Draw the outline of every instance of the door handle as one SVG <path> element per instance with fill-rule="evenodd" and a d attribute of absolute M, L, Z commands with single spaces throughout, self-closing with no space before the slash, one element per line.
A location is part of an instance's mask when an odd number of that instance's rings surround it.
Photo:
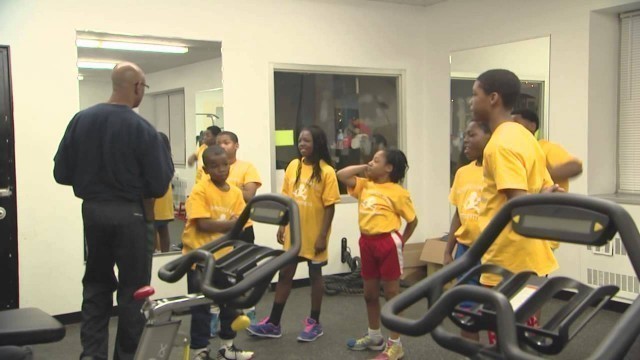
<path fill-rule="evenodd" d="M 10 197 L 12 195 L 12 191 L 10 187 L 6 187 L 8 188 L 0 188 L 0 198 Z"/>

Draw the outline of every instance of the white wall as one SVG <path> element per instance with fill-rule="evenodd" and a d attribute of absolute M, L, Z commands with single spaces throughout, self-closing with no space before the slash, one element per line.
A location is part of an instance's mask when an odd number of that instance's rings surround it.
<path fill-rule="evenodd" d="M 632 1 L 599 0 L 589 1 L 573 0 L 555 1 L 459 0 L 441 3 L 429 8 L 424 20 L 433 31 L 429 31 L 425 51 L 427 57 L 426 82 L 426 126 L 430 129 L 424 141 L 428 148 L 427 153 L 436 153 L 437 149 L 447 148 L 448 128 L 443 122 L 449 117 L 449 77 L 449 55 L 452 51 L 506 43 L 551 35 L 550 68 L 549 139 L 560 143 L 585 162 L 585 173 L 571 184 L 571 191 L 578 193 L 596 193 L 609 192 L 615 190 L 615 145 L 617 77 L 617 25 L 614 13 L 624 8 L 592 13 L 623 4 L 627 11 Z M 628 267 L 620 261 L 603 262 L 602 258 L 570 245 L 562 246 L 557 253 L 561 267 L 557 273 L 586 281 L 586 268 L 595 265 L 606 267 L 609 271 L 630 274 Z M 446 193 L 448 186 L 442 178 L 425 178 L 424 186 L 430 188 L 434 209 L 446 214 Z M 640 206 L 625 206 L 630 211 L 640 221 Z M 446 169 L 446 159 L 442 158 L 433 170 Z M 445 230 L 445 219 L 438 218 L 438 228 Z M 593 160 L 599 167 L 590 166 Z"/>
<path fill-rule="evenodd" d="M 203 40 L 222 41 L 224 84 L 225 127 L 235 130 L 242 141 L 239 157 L 253 161 L 264 179 L 263 191 L 271 188 L 271 171 L 273 164 L 270 153 L 269 70 L 271 63 L 311 64 L 407 70 L 404 85 L 408 157 L 416 164 L 409 172 L 408 183 L 418 208 L 420 224 L 414 240 L 420 240 L 430 233 L 441 233 L 446 227 L 447 215 L 435 213 L 437 202 L 446 207 L 446 194 L 432 196 L 434 188 L 424 186 L 425 178 L 435 178 L 433 170 L 447 174 L 446 167 L 427 158 L 420 167 L 416 160 L 424 157 L 429 132 L 425 126 L 425 81 L 427 77 L 424 46 L 427 32 L 424 18 L 425 8 L 365 1 L 243 0 L 186 0 L 179 3 L 168 0 L 157 1 L 151 8 L 144 2 L 87 0 L 82 2 L 67 0 L 52 2 L 29 0 L 5 0 L 0 3 L 0 43 L 11 46 L 11 53 L 16 147 L 21 306 L 36 306 L 54 314 L 79 311 L 81 299 L 81 278 L 83 273 L 80 201 L 74 197 L 70 188 L 55 184 L 51 175 L 53 162 L 42 162 L 42 153 L 52 158 L 69 120 L 78 109 L 78 94 L 75 39 L 77 28 L 111 33 L 142 34 Z M 357 248 L 356 205 L 338 205 L 329 249 L 331 254 L 327 272 L 345 271 L 339 260 L 340 237 L 348 236 L 352 250 Z M 172 288 L 154 278 L 153 283 L 160 288 L 160 296 L 184 292 L 180 287 Z M 258 241 L 275 245 L 275 234 L 258 234 Z M 163 87 L 160 80 L 149 81 L 154 91 Z M 39 151 L 33 151 L 32 138 L 39 137 Z M 43 123 L 40 109 L 47 109 L 47 121 Z M 447 185 L 448 179 L 444 176 L 436 181 Z M 154 270 L 161 262 L 163 258 L 156 258 Z M 38 107 L 33 105 L 33 98 L 39 99 Z"/>
<path fill-rule="evenodd" d="M 184 66 L 174 68 L 158 72 L 146 74 L 146 80 L 150 87 L 150 91 L 146 95 L 141 107 L 140 112 L 142 116 L 152 117 L 153 108 L 144 107 L 145 104 L 152 104 L 152 95 L 178 89 L 184 89 L 185 103 L 185 137 L 186 157 L 195 152 L 196 148 L 195 137 L 197 133 L 196 128 L 196 94 L 203 90 L 222 87 L 222 62 L 221 57 Z M 189 193 L 195 181 L 195 168 L 184 165 L 176 165 L 176 175 L 182 179 L 187 181 Z M 182 163 L 186 163 L 186 159 L 182 159 Z"/>
<path fill-rule="evenodd" d="M 103 103 L 108 101 L 112 91 L 111 81 L 101 80 L 92 80 L 87 79 L 78 81 L 79 93 L 79 109 L 85 109 L 99 103 Z"/>
<path fill-rule="evenodd" d="M 349 1 L 261 0 L 188 0 L 178 3 L 168 0 L 159 0 L 157 6 L 120 0 L 105 2 L 96 0 L 47 2 L 31 0 L 5 0 L 0 3 L 0 43 L 11 46 L 17 170 L 21 306 L 36 306 L 54 314 L 74 312 L 80 309 L 82 265 L 82 228 L 79 200 L 74 198 L 71 189 L 55 184 L 51 176 L 53 163 L 42 162 L 42 153 L 53 155 L 68 121 L 78 109 L 78 94 L 75 39 L 76 28 L 113 33 L 138 34 L 222 41 L 224 84 L 225 126 L 237 132 L 242 142 L 238 156 L 254 162 L 264 179 L 263 191 L 271 188 L 271 144 L 267 135 L 270 129 L 269 70 L 272 63 L 346 66 L 405 70 L 404 84 L 407 152 L 411 168 L 408 174 L 408 185 L 416 205 L 420 222 L 413 241 L 447 232 L 449 223 L 447 195 L 449 184 L 448 156 L 437 156 L 448 152 L 449 130 L 449 55 L 452 51 L 499 44 L 551 35 L 550 76 L 549 138 L 564 145 L 586 162 L 586 173 L 572 184 L 572 191 L 586 193 L 593 169 L 588 165 L 597 155 L 589 151 L 594 139 L 592 124 L 599 120 L 607 130 L 616 125 L 613 118 L 594 118 L 597 99 L 590 97 L 598 77 L 592 77 L 593 64 L 600 58 L 605 69 L 611 60 L 591 46 L 591 10 L 632 2 L 620 0 L 542 0 L 533 2 L 522 0 L 452 0 L 425 8 L 357 0 Z M 339 262 L 339 238 L 346 236 L 352 249 L 357 249 L 356 205 L 349 204 L 337 206 L 330 247 L 330 264 L 326 270 L 330 273 L 346 269 Z M 562 274 L 582 278 L 584 265 L 591 256 L 583 252 L 575 253 L 570 246 L 562 246 L 558 253 Z M 184 292 L 182 284 L 171 287 L 154 279 L 162 295 Z M 258 233 L 258 242 L 275 244 L 273 233 Z M 39 151 L 33 151 L 32 138 L 39 137 Z M 47 121 L 44 127 L 40 111 L 47 108 Z M 156 258 L 154 269 L 164 260 L 171 257 Z M 39 99 L 38 107 L 33 105 L 33 98 Z M 639 215 L 638 207 L 629 207 Z M 46 54 L 48 62 L 40 62 Z"/>

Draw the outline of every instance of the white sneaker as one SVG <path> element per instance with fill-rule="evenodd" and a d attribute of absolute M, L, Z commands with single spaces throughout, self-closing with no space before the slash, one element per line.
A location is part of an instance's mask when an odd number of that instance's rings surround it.
<path fill-rule="evenodd" d="M 194 354 L 192 358 L 192 360 L 211 360 L 213 359 L 209 357 L 210 351 L 208 348 L 203 348 L 201 349 L 192 349 L 192 353 Z"/>
<path fill-rule="evenodd" d="M 254 352 L 250 351 L 244 351 L 235 347 L 235 344 L 230 346 L 222 346 L 218 351 L 216 359 L 219 360 L 249 360 L 253 359 Z"/>

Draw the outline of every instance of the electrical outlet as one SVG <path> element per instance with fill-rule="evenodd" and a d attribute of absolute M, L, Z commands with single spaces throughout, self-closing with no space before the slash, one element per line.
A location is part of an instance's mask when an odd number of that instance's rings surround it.
<path fill-rule="evenodd" d="M 341 240 L 341 262 L 344 263 L 348 260 L 346 258 L 347 244 L 347 238 L 345 237 L 344 236 Z"/>

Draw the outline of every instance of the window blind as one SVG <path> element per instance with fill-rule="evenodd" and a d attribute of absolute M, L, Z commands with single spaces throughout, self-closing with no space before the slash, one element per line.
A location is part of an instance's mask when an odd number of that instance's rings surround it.
<path fill-rule="evenodd" d="M 621 14 L 620 71 L 618 141 L 618 191 L 624 193 L 640 193 L 640 12 L 629 14 Z"/>

